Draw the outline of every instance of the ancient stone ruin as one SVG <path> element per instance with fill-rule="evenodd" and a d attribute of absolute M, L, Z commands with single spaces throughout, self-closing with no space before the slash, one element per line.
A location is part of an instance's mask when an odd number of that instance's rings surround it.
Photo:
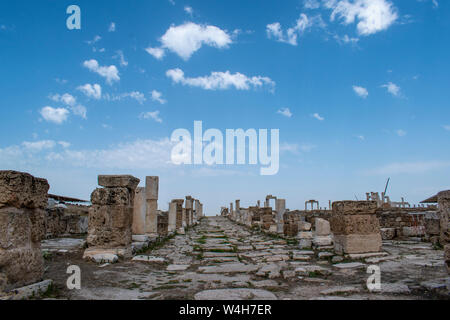
<path fill-rule="evenodd" d="M 84 251 L 84 258 L 105 260 L 111 260 L 114 255 L 127 258 L 131 257 L 132 253 L 131 243 L 132 238 L 133 209 L 135 194 L 135 190 L 138 185 L 140 180 L 132 176 L 110 176 L 100 175 L 97 183 L 105 188 L 96 188 L 91 195 L 91 200 L 92 206 L 89 210 L 89 225 L 87 241 L 88 248 Z"/>
<path fill-rule="evenodd" d="M 15 171 L 0 171 L 0 293 L 35 283 L 42 280 L 44 271 L 41 243 L 45 229 L 44 224 L 45 210 L 47 204 L 49 185 L 46 179 L 36 178 L 29 174 Z"/>
<path fill-rule="evenodd" d="M 205 215 L 202 202 L 191 195 L 170 200 L 164 208 L 159 202 L 159 176 L 147 176 L 139 188 L 140 179 L 129 175 L 98 175 L 99 187 L 92 192 L 90 204 L 78 199 L 48 194 L 49 186 L 46 180 L 24 173 L 0 170 L 0 299 L 25 299 L 39 296 L 53 286 L 59 288 L 55 298 L 72 299 L 240 299 L 333 299 L 350 297 L 358 299 L 387 298 L 437 298 L 449 296 L 450 249 L 449 238 L 450 191 L 443 191 L 414 207 L 405 201 L 393 202 L 385 194 L 369 193 L 366 201 L 329 201 L 328 208 L 322 208 L 317 200 L 306 201 L 305 210 L 288 209 L 286 200 L 268 194 L 263 201 L 252 201 L 248 207 L 243 206 L 244 200 L 238 199 L 221 208 L 216 217 Z M 79 290 L 68 289 L 65 278 L 69 264 L 78 266 L 87 280 Z M 385 276 L 380 290 L 369 290 L 366 283 L 368 267 L 379 266 Z"/>

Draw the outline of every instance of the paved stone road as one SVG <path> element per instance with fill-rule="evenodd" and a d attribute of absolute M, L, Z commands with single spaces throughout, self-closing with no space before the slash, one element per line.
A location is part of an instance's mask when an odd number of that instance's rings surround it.
<path fill-rule="evenodd" d="M 134 261 L 121 262 L 114 264 L 99 265 L 81 260 L 82 249 L 74 252 L 67 248 L 59 254 L 55 254 L 46 261 L 47 268 L 46 277 L 54 280 L 56 285 L 55 297 L 74 299 L 299 299 L 413 299 L 436 298 L 436 291 L 447 292 L 446 283 L 449 279 L 444 269 L 442 251 L 432 249 L 430 244 L 413 241 L 395 242 L 385 242 L 383 248 L 389 255 L 354 262 L 344 261 L 332 263 L 330 255 L 311 251 L 298 249 L 296 245 L 246 228 L 221 217 L 203 218 L 199 224 L 187 231 L 186 235 L 178 235 L 136 257 Z M 382 292 L 371 293 L 366 289 L 367 267 L 370 263 L 381 266 Z M 78 264 L 82 271 L 82 289 L 69 291 L 65 287 L 67 265 Z"/>

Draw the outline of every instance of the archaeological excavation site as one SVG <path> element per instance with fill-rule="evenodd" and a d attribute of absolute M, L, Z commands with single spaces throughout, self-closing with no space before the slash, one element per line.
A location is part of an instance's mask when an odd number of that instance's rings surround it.
<path fill-rule="evenodd" d="M 0 300 L 11 300 L 239 300 L 447 300 L 449 296 L 450 251 L 449 234 L 450 191 L 443 191 L 426 199 L 420 204 L 412 205 L 404 201 L 394 202 L 383 193 L 368 192 L 364 201 L 331 200 L 324 208 L 315 200 L 306 201 L 305 208 L 288 208 L 289 201 L 270 194 L 255 201 L 253 206 L 241 207 L 240 200 L 231 201 L 218 212 L 203 212 L 203 200 L 192 194 L 170 201 L 167 211 L 161 210 L 158 198 L 160 181 L 158 176 L 146 176 L 140 186 L 140 179 L 130 175 L 98 175 L 98 186 L 87 201 L 48 193 L 49 185 L 46 179 L 15 171 L 0 171 Z"/>

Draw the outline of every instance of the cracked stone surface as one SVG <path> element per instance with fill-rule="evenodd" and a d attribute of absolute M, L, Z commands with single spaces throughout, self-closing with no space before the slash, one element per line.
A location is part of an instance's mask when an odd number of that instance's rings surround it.
<path fill-rule="evenodd" d="M 134 261 L 120 259 L 117 263 L 100 265 L 82 259 L 82 239 L 77 241 L 57 239 L 45 242 L 44 249 L 67 250 L 64 254 L 52 255 L 45 260 L 45 279 L 53 279 L 58 299 L 220 299 L 280 299 L 301 300 L 346 299 L 355 300 L 406 299 L 426 299 L 449 298 L 450 281 L 443 263 L 443 250 L 434 250 L 431 244 L 412 240 L 406 241 L 383 241 L 383 255 L 356 256 L 356 260 L 335 255 L 321 254 L 317 251 L 300 249 L 298 243 L 251 230 L 222 217 L 205 217 L 195 226 L 188 229 L 183 235 L 179 234 L 155 244 L 145 252 L 139 252 Z M 77 265 L 81 267 L 82 281 L 82 290 L 67 290 L 67 265 Z M 380 266 L 382 286 L 381 290 L 370 292 L 366 285 L 369 275 L 366 268 L 371 265 Z M 333 253 L 329 248 L 324 252 Z"/>

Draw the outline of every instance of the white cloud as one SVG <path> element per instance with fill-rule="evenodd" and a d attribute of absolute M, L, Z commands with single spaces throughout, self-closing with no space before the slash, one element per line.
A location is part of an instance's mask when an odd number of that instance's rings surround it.
<path fill-rule="evenodd" d="M 306 14 L 302 13 L 296 22 L 295 26 L 287 29 L 286 32 L 283 31 L 280 23 L 278 22 L 273 23 L 266 26 L 266 32 L 269 39 L 274 38 L 276 41 L 290 44 L 296 46 L 298 36 L 303 34 L 306 30 L 316 25 L 324 28 L 324 23 L 320 15 L 310 18 Z"/>
<path fill-rule="evenodd" d="M 62 146 L 64 148 L 68 148 L 72 145 L 68 142 L 64 141 L 58 141 L 58 144 Z"/>
<path fill-rule="evenodd" d="M 446 161 L 428 161 L 424 162 L 411 162 L 397 163 L 393 163 L 383 166 L 367 171 L 368 174 L 379 175 L 384 175 L 384 176 L 400 174 L 417 174 L 424 173 L 435 170 L 445 169 L 450 167 L 450 162 Z"/>
<path fill-rule="evenodd" d="M 399 137 L 403 137 L 407 135 L 407 132 L 401 129 L 400 129 L 396 131 L 396 133 Z"/>
<path fill-rule="evenodd" d="M 141 104 L 143 104 L 146 100 L 146 98 L 144 94 L 138 91 L 133 91 L 133 92 L 118 94 L 119 95 L 113 94 L 111 95 L 107 93 L 108 94 L 104 94 L 104 99 L 108 101 L 120 101 L 125 98 L 130 98 L 135 100 Z"/>
<path fill-rule="evenodd" d="M 239 73 L 232 74 L 228 71 L 224 72 L 213 72 L 208 76 L 193 78 L 185 78 L 184 73 L 180 68 L 168 70 L 165 75 L 173 80 L 173 82 L 185 85 L 203 88 L 206 90 L 224 90 L 233 87 L 238 90 L 248 90 L 252 87 L 257 88 L 265 85 L 270 86 L 272 91 L 276 83 L 267 77 L 258 76 L 248 77 L 246 75 Z"/>
<path fill-rule="evenodd" d="M 318 113 L 315 113 L 311 115 L 312 117 L 320 121 L 324 121 L 325 119 L 325 118 L 320 116 Z"/>
<path fill-rule="evenodd" d="M 388 92 L 392 94 L 394 96 L 399 96 L 400 92 L 400 87 L 395 84 L 391 82 L 390 82 L 386 84 L 381 86 L 381 87 L 386 88 Z"/>
<path fill-rule="evenodd" d="M 70 107 L 71 111 L 76 115 L 80 116 L 85 119 L 86 119 L 87 110 L 83 105 L 79 104 L 77 104 L 76 98 L 73 96 L 67 93 L 66 93 L 62 95 L 57 94 L 49 97 L 51 99 L 56 102 L 61 102 Z"/>
<path fill-rule="evenodd" d="M 450 131 L 450 125 L 445 125 L 443 126 L 444 130 Z"/>
<path fill-rule="evenodd" d="M 43 141 L 27 142 L 23 142 L 22 145 L 25 149 L 32 151 L 36 151 L 37 152 L 41 151 L 45 149 L 50 149 L 54 148 L 56 144 L 54 141 L 50 140 L 41 140 Z"/>
<path fill-rule="evenodd" d="M 86 84 L 82 86 L 79 86 L 77 89 L 84 93 L 87 96 L 91 98 L 98 100 L 101 98 L 102 89 L 100 85 L 98 84 L 90 85 L 92 84 Z"/>
<path fill-rule="evenodd" d="M 184 9 L 184 11 L 192 17 L 193 13 L 193 8 L 189 6 L 185 6 Z"/>
<path fill-rule="evenodd" d="M 348 0 L 325 0 L 324 6 L 332 10 L 330 20 L 334 21 L 337 17 L 343 19 L 343 24 L 347 25 L 355 23 L 357 20 L 357 32 L 361 35 L 366 36 L 388 29 L 398 18 L 397 10 L 390 0 L 356 0 L 352 1 Z"/>
<path fill-rule="evenodd" d="M 40 112 L 40 113 L 44 120 L 58 124 L 61 124 L 68 119 L 69 112 L 70 111 L 64 108 L 53 108 L 49 106 L 45 106 L 47 107 L 42 108 Z"/>
<path fill-rule="evenodd" d="M 57 94 L 53 95 L 50 96 L 50 99 L 56 102 L 61 102 L 69 106 L 74 106 L 76 103 L 76 98 L 73 96 L 67 93 L 66 93 L 62 95 Z"/>
<path fill-rule="evenodd" d="M 102 38 L 98 35 L 96 35 L 93 40 L 87 41 L 85 42 L 88 43 L 90 45 L 94 44 L 101 40 Z"/>
<path fill-rule="evenodd" d="M 354 92 L 359 96 L 364 99 L 367 98 L 368 94 L 369 94 L 367 89 L 366 88 L 354 85 L 353 88 Z"/>
<path fill-rule="evenodd" d="M 343 36 L 335 35 L 334 37 L 338 43 L 343 44 L 349 44 L 349 43 L 354 45 L 355 44 L 358 42 L 359 42 L 359 38 L 350 37 L 346 34 Z"/>
<path fill-rule="evenodd" d="M 115 52 L 118 53 L 114 56 L 112 57 L 115 59 L 119 59 L 120 65 L 123 66 L 127 66 L 128 64 L 128 62 L 126 61 L 122 50 L 119 50 Z"/>
<path fill-rule="evenodd" d="M 365 141 L 365 136 L 361 135 L 357 135 L 359 136 L 356 136 L 359 140 L 364 141 Z"/>
<path fill-rule="evenodd" d="M 152 112 L 145 112 L 140 114 L 139 118 L 142 119 L 152 119 L 156 121 L 157 122 L 161 123 L 163 122 L 161 118 L 159 116 L 159 111 L 154 111 Z"/>
<path fill-rule="evenodd" d="M 150 47 L 145 49 L 147 52 L 148 53 L 157 59 L 160 60 L 165 56 L 165 52 L 164 49 L 158 48 L 152 48 Z"/>
<path fill-rule="evenodd" d="M 153 101 L 156 101 L 160 103 L 161 104 L 165 104 L 167 102 L 166 100 L 162 98 L 162 93 L 155 90 L 154 89 L 151 93 L 151 97 Z"/>
<path fill-rule="evenodd" d="M 291 118 L 293 114 L 291 112 L 289 108 L 283 108 L 279 110 L 278 109 L 277 113 L 289 118 Z"/>
<path fill-rule="evenodd" d="M 92 72 L 94 72 L 105 78 L 107 83 L 111 84 L 116 81 L 120 80 L 119 74 L 117 69 L 115 65 L 107 66 L 99 66 L 98 62 L 94 59 L 90 59 L 92 60 L 84 61 L 83 66 L 90 70 Z"/>
<path fill-rule="evenodd" d="M 116 26 L 115 22 L 111 22 L 108 29 L 109 32 L 114 32 L 116 30 Z"/>
<path fill-rule="evenodd" d="M 87 117 L 87 111 L 86 107 L 80 104 L 77 105 L 70 108 L 73 113 L 74 114 L 83 118 L 84 119 L 88 118 Z"/>
<path fill-rule="evenodd" d="M 164 49 L 167 49 L 179 55 L 182 59 L 187 60 L 204 45 L 206 45 L 221 49 L 223 48 L 227 48 L 232 42 L 231 36 L 225 31 L 215 26 L 209 25 L 201 25 L 190 22 L 177 26 L 172 25 L 160 39 L 161 44 L 161 48 L 147 48 L 146 51 L 157 59 L 161 59 L 164 55 Z"/>
<path fill-rule="evenodd" d="M 280 144 L 279 148 L 280 150 L 280 152 L 287 152 L 295 154 L 298 154 L 299 152 L 299 146 L 300 145 L 296 144 L 285 143 L 287 142 Z"/>
<path fill-rule="evenodd" d="M 320 7 L 320 3 L 319 0 L 305 0 L 304 3 L 304 8 L 307 9 L 318 9 Z"/>

